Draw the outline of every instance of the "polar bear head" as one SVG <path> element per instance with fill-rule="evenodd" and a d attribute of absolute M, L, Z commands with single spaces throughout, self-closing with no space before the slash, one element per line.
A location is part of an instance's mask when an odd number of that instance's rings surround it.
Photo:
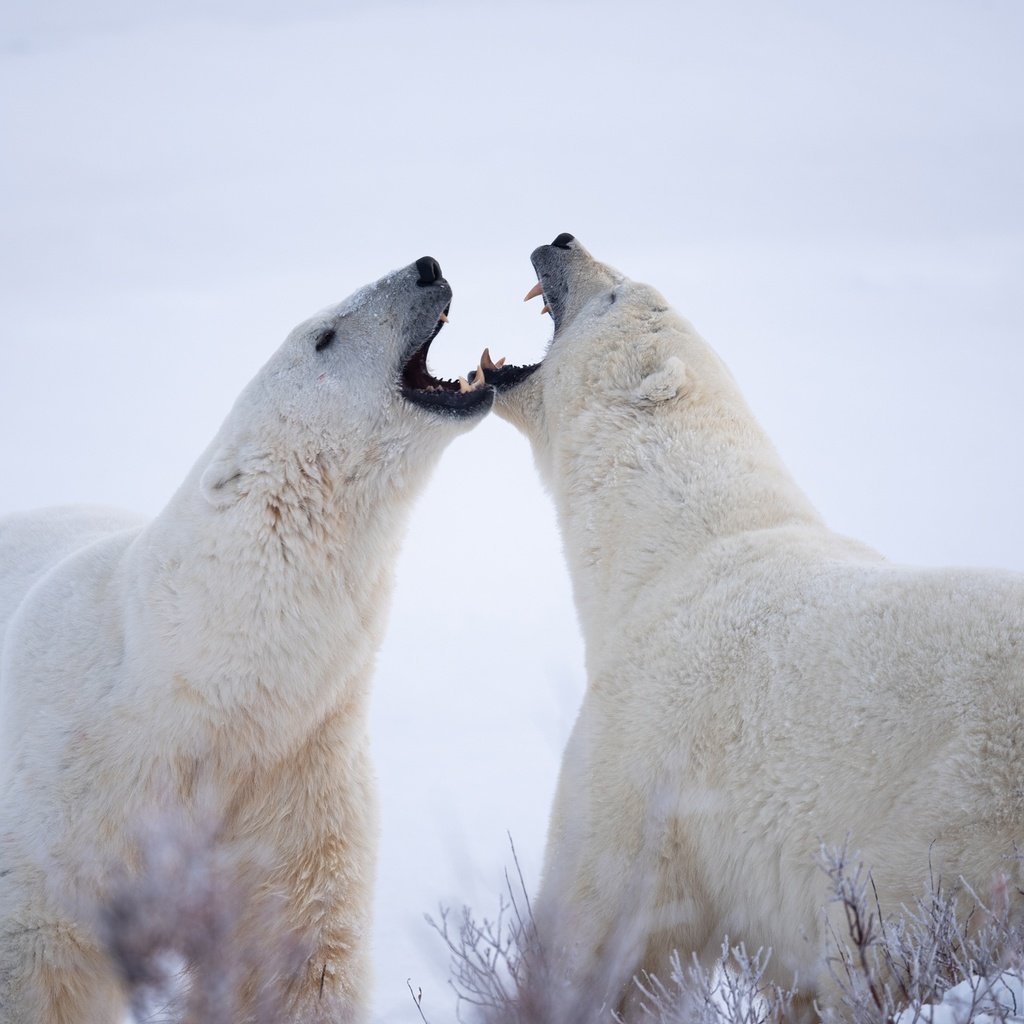
<path fill-rule="evenodd" d="M 633 281 L 592 257 L 572 235 L 563 234 L 531 253 L 538 281 L 526 298 L 542 295 L 555 329 L 542 362 L 531 366 L 495 365 L 484 353 L 479 374 L 498 391 L 494 410 L 529 438 L 539 473 L 554 498 L 581 619 L 592 638 L 606 635 L 621 610 L 656 573 L 665 572 L 714 539 L 786 523 L 820 523 L 819 517 L 790 476 L 747 405 L 731 374 L 699 333 L 653 288 Z"/>
<path fill-rule="evenodd" d="M 241 394 L 210 449 L 198 465 L 200 493 L 214 509 L 225 510 L 253 499 L 264 506 L 292 498 L 308 508 L 310 501 L 328 501 L 360 482 L 377 493 L 351 499 L 371 502 L 387 498 L 389 487 L 405 491 L 422 481 L 448 442 L 480 420 L 493 403 L 493 389 L 478 380 L 476 386 L 434 378 L 426 367 L 429 348 L 446 319 L 453 293 L 436 260 L 426 256 L 368 286 L 298 325 Z"/>
<path fill-rule="evenodd" d="M 542 475 L 548 477 L 565 445 L 600 444 L 603 451 L 614 447 L 627 421 L 641 427 L 644 421 L 681 420 L 705 399 L 727 391 L 730 404 L 742 403 L 726 369 L 688 323 L 675 313 L 655 289 L 632 280 L 595 258 L 571 235 L 564 233 L 532 253 L 531 259 L 539 281 L 526 298 L 541 296 L 554 322 L 554 333 L 542 363 L 526 366 L 496 366 L 484 360 L 484 379 L 498 391 L 495 411 L 529 437 Z"/>

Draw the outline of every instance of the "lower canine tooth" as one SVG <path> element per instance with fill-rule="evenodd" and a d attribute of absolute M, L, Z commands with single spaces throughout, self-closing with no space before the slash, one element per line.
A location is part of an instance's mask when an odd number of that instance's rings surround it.
<path fill-rule="evenodd" d="M 541 315 L 552 312 L 551 311 L 549 306 L 545 304 L 541 311 Z"/>
<path fill-rule="evenodd" d="M 496 370 L 501 368 L 506 362 L 505 357 L 500 358 L 497 362 L 494 362 L 489 352 L 489 348 L 486 348 L 481 357 L 480 366 L 485 370 Z"/>

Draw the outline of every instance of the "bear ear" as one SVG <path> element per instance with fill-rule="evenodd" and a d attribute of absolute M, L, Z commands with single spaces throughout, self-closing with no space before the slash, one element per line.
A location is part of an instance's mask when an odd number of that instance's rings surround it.
<path fill-rule="evenodd" d="M 689 389 L 689 374 L 685 364 L 677 356 L 670 356 L 665 362 L 663 366 L 644 377 L 632 394 L 637 405 L 654 405 L 684 396 Z"/>
<path fill-rule="evenodd" d="M 247 474 L 240 453 L 231 447 L 219 450 L 203 472 L 200 481 L 200 491 L 209 504 L 217 509 L 224 509 L 236 503 L 248 490 L 246 483 Z"/>

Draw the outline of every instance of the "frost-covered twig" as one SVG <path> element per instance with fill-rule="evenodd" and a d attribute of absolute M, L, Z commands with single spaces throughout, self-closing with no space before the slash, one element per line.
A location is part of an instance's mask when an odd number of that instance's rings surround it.
<path fill-rule="evenodd" d="M 276 1024 L 286 1017 L 277 982 L 298 973 L 306 957 L 271 899 L 261 894 L 254 880 L 252 857 L 243 858 L 220 839 L 215 819 L 193 821 L 167 811 L 139 832 L 139 869 L 121 873 L 99 913 L 99 931 L 125 985 L 133 1015 L 138 1022 L 174 1021 L 183 1024 L 234 1024 L 242 1018 L 257 1024 Z"/>
<path fill-rule="evenodd" d="M 825 967 L 833 982 L 832 992 L 818 993 L 817 1011 L 830 1024 L 992 1024 L 996 1021 L 1024 1021 L 1023 951 L 1019 893 L 1005 879 L 997 881 L 984 900 L 961 880 L 950 888 L 933 875 L 913 907 L 883 907 L 870 872 L 847 848 L 822 847 L 820 857 L 837 913 Z M 483 1024 L 605 1024 L 617 1018 L 605 995 L 596 991 L 570 992 L 556 956 L 543 946 L 517 858 L 514 879 L 506 874 L 506 890 L 495 919 L 479 922 L 466 907 L 458 917 L 443 909 L 439 921 L 430 921 L 448 946 L 459 1021 L 471 1016 Z M 743 945 L 731 946 L 726 938 L 718 962 L 708 967 L 674 954 L 661 977 L 647 972 L 633 981 L 630 1024 L 637 1018 L 644 1024 L 772 1024 L 797 1018 L 808 1005 L 808 994 L 781 988 L 767 979 L 770 950 L 749 955 Z"/>
<path fill-rule="evenodd" d="M 648 1024 L 772 1024 L 785 1019 L 792 1005 L 793 992 L 764 979 L 771 953 L 761 950 L 750 956 L 742 944 L 733 948 L 725 938 L 717 965 L 709 969 L 700 964 L 696 957 L 685 971 L 678 952 L 672 954 L 669 964 L 668 983 L 646 972 L 636 983 L 641 993 L 641 1011 Z"/>
<path fill-rule="evenodd" d="M 1000 1001 L 991 999 L 994 985 L 1007 992 L 1007 977 L 1020 977 L 1022 938 L 1020 914 L 1005 877 L 995 880 L 989 898 L 984 900 L 960 878 L 951 888 L 929 871 L 929 885 L 913 907 L 890 908 L 888 917 L 882 910 L 870 873 L 844 848 L 822 847 L 821 861 L 830 881 L 832 901 L 842 906 L 847 926 L 846 935 L 831 934 L 832 948 L 827 963 L 841 1003 L 835 1009 L 850 1024 L 877 1024 L 897 1020 L 904 1024 L 930 1020 L 948 992 L 957 989 L 955 1018 L 942 1017 L 953 1024 L 1005 1019 Z"/>
<path fill-rule="evenodd" d="M 597 1024 L 619 1019 L 603 990 L 570 991 L 558 956 L 544 941 L 533 912 L 514 845 L 515 882 L 506 872 L 506 893 L 501 896 L 497 916 L 479 921 L 467 907 L 456 916 L 443 907 L 438 919 L 426 918 L 448 947 L 451 968 L 450 983 L 457 996 L 456 1018 L 463 1023 L 469 1014 L 483 1024 Z M 764 980 L 770 952 L 760 950 L 751 957 L 742 945 L 732 948 L 726 939 L 719 964 L 707 970 L 695 961 L 685 969 L 677 953 L 666 965 L 666 980 L 647 973 L 626 982 L 631 1004 L 646 1024 L 771 1024 L 785 1018 L 793 995 Z M 631 950 L 632 930 L 627 922 L 622 935 L 611 936 L 610 950 Z M 618 965 L 609 965 L 608 975 L 619 975 Z"/>

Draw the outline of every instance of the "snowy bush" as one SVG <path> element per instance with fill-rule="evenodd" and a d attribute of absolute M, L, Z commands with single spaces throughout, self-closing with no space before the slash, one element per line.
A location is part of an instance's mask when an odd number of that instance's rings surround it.
<path fill-rule="evenodd" d="M 134 1020 L 139 1024 L 237 1024 L 242 1006 L 248 1007 L 250 1024 L 277 1024 L 288 1019 L 273 992 L 272 981 L 299 972 L 307 956 L 294 939 L 272 900 L 260 894 L 251 856 L 243 857 L 219 839 L 214 816 L 195 824 L 166 812 L 139 831 L 139 869 L 116 878 L 109 899 L 99 912 L 98 930 L 123 980 Z"/>
<path fill-rule="evenodd" d="M 1024 1021 L 1024 950 L 1017 896 L 1005 879 L 998 880 L 984 900 L 961 880 L 950 886 L 934 876 L 913 907 L 882 908 L 870 872 L 843 848 L 821 847 L 820 864 L 828 879 L 828 901 L 838 906 L 844 927 L 829 934 L 825 963 L 833 988 L 814 1003 L 818 1015 L 830 1024 L 989 1024 Z M 479 921 L 467 907 L 457 915 L 443 909 L 438 920 L 427 918 L 449 950 L 456 1019 L 484 1024 L 593 1024 L 614 1019 L 614 1009 L 587 992 L 567 992 L 556 963 L 545 948 L 516 862 L 515 881 L 508 877 L 496 917 Z M 765 979 L 771 951 L 751 953 L 725 939 L 717 963 L 708 968 L 674 954 L 663 975 L 636 977 L 630 1003 L 641 1024 L 773 1024 L 801 1014 L 799 990 L 786 991 Z M 428 1017 L 417 999 L 424 1022 Z"/>
<path fill-rule="evenodd" d="M 247 882 L 249 866 L 217 840 L 215 827 L 189 826 L 166 817 L 140 835 L 138 870 L 119 878 L 100 916 L 100 930 L 123 978 L 136 1022 L 175 1021 L 184 1024 L 235 1024 L 242 1004 L 255 1005 L 254 1024 L 275 1024 L 291 1018 L 270 997 L 251 999 L 272 980 L 300 970 L 305 958 L 269 901 Z M 949 886 L 934 877 L 914 907 L 882 908 L 869 871 L 844 849 L 822 847 L 819 860 L 828 880 L 829 900 L 843 925 L 830 934 L 825 966 L 834 986 L 815 1006 L 827 1024 L 989 1024 L 1024 1021 L 1024 948 L 1015 890 L 1002 880 L 983 899 L 962 882 Z M 569 992 L 556 959 L 545 947 L 513 848 L 514 867 L 494 917 L 480 920 L 467 908 L 428 919 L 449 951 L 456 1020 L 484 1024 L 597 1024 L 615 1019 L 614 1007 L 594 992 Z M 767 979 L 771 951 L 750 952 L 725 938 L 717 962 L 707 967 L 675 953 L 658 976 L 647 974 L 634 978 L 630 1014 L 640 1024 L 778 1024 L 802 1013 L 801 992 L 784 990 Z M 453 1013 L 431 1023 L 415 991 L 412 995 L 424 1024 L 443 1024 Z M 243 930 L 260 941 L 242 940 L 242 919 L 251 924 L 255 914 L 261 926 Z"/>
<path fill-rule="evenodd" d="M 1011 1020 L 1021 1003 L 1009 999 L 1012 978 L 1019 979 L 1024 949 L 1019 904 L 1005 877 L 996 880 L 984 899 L 960 879 L 950 886 L 932 875 L 925 891 L 912 908 L 901 907 L 887 915 L 881 907 L 869 872 L 843 849 L 822 848 L 821 863 L 829 878 L 832 900 L 844 908 L 847 934 L 832 936 L 828 966 L 838 994 L 837 1005 L 831 1008 L 838 1019 L 857 1024 L 932 1021 L 936 1024 L 984 1024 L 989 1020 Z"/>

